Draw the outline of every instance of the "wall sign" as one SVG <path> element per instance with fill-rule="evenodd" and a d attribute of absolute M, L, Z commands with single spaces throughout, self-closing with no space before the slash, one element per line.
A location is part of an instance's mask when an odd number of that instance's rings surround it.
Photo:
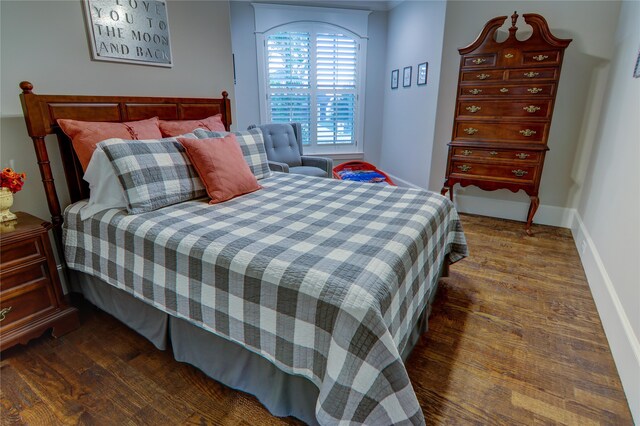
<path fill-rule="evenodd" d="M 84 5 L 94 61 L 96 60 L 142 64 L 168 67 L 172 67 L 172 60 L 166 2 L 161 0 L 85 0 Z"/>

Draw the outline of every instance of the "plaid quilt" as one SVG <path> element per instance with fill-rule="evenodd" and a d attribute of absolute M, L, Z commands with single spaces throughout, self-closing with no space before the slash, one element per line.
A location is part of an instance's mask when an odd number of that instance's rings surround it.
<path fill-rule="evenodd" d="M 446 198 L 424 191 L 278 173 L 261 181 L 263 189 L 214 206 L 203 200 L 193 200 L 135 216 L 120 210 L 107 210 L 81 222 L 78 212 L 84 201 L 67 207 L 64 234 L 65 253 L 69 267 L 95 276 L 159 308 L 258 353 L 289 374 L 305 376 L 320 389 L 315 411 L 320 424 L 425 424 L 425 420 L 400 355 L 436 281 L 446 255 L 453 263 L 467 255 L 466 243 L 456 211 Z"/>

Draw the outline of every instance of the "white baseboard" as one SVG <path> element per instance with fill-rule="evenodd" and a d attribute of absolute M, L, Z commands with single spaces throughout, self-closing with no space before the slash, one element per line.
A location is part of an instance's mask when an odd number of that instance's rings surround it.
<path fill-rule="evenodd" d="M 525 202 L 505 200 L 499 200 L 474 196 L 462 195 L 454 195 L 456 207 L 459 212 L 477 214 L 487 216 L 520 221 L 525 222 L 526 220 L 529 207 L 529 203 Z M 538 209 L 533 222 L 539 224 L 570 228 L 572 219 L 572 209 L 549 205 L 541 204 Z"/>
<path fill-rule="evenodd" d="M 460 212 L 520 221 L 525 222 L 527 217 L 529 203 L 517 201 L 503 200 L 458 194 L 454 194 L 456 209 Z M 541 204 L 534 218 L 534 223 L 561 227 L 570 228 L 573 220 L 573 209 L 549 205 Z M 387 174 L 398 186 L 420 189 L 425 189 L 391 174 Z"/>
<path fill-rule="evenodd" d="M 422 188 L 410 182 L 400 178 L 394 175 L 385 172 L 391 179 L 397 185 L 401 187 L 406 187 L 425 190 L 425 188 Z"/>
<path fill-rule="evenodd" d="M 578 212 L 574 210 L 574 218 L 571 229 L 596 306 L 625 392 L 634 421 L 640 425 L 640 343 L 632 328 L 628 317 L 621 303 L 615 288 L 601 258 L 596 246 Z"/>

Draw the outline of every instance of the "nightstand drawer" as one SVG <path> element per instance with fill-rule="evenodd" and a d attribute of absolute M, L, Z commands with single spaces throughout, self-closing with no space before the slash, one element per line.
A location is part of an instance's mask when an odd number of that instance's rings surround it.
<path fill-rule="evenodd" d="M 13 297 L 5 298 L 0 298 L 0 329 L 5 330 L 8 326 L 25 319 L 30 318 L 39 313 L 45 313 L 55 307 L 53 302 L 47 285 L 44 283 L 27 292 L 19 294 Z"/>
<path fill-rule="evenodd" d="M 13 268 L 7 271 L 6 268 L 0 272 L 0 292 L 4 293 L 11 289 L 19 286 L 32 284 L 38 281 L 49 279 L 47 271 L 48 271 L 48 267 L 46 259 L 44 259 L 39 262 L 31 263 L 26 266 Z"/>
<path fill-rule="evenodd" d="M 30 238 L 19 241 L 12 244 L 3 244 L 0 248 L 0 267 L 2 270 L 33 260 L 46 257 L 41 238 L 37 237 L 35 238 Z"/>

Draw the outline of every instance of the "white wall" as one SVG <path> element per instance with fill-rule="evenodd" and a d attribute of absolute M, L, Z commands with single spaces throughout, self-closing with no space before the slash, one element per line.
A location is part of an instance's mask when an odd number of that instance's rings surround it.
<path fill-rule="evenodd" d="M 250 2 L 244 1 L 231 1 L 230 5 L 233 53 L 235 57 L 236 83 L 237 125 L 239 129 L 243 129 L 252 124 L 260 123 L 257 62 L 254 9 Z M 374 11 L 369 15 L 368 28 L 369 39 L 367 46 L 367 71 L 365 93 L 364 158 L 375 163 L 379 159 L 382 136 L 382 126 L 381 122 L 383 98 L 384 72 L 386 35 L 386 12 Z"/>
<path fill-rule="evenodd" d="M 427 187 L 430 172 L 439 85 L 446 2 L 442 1 L 406 1 L 391 10 L 388 15 L 387 57 L 384 84 L 385 88 L 382 141 L 379 166 L 383 170 L 400 179 L 423 188 Z M 425 61 L 429 63 L 427 86 L 416 86 L 417 65 Z M 412 66 L 412 86 L 407 88 L 402 87 L 402 73 L 405 66 Z M 392 69 L 399 69 L 400 75 L 399 88 L 392 90 L 390 86 L 390 75 Z"/>
<path fill-rule="evenodd" d="M 444 181 L 447 155 L 447 144 L 450 140 L 454 113 L 460 56 L 457 49 L 473 42 L 487 21 L 501 15 L 510 16 L 515 8 L 520 13 L 538 13 L 545 17 L 553 34 L 561 38 L 573 38 L 572 42 L 566 50 L 548 143 L 551 150 L 547 155 L 540 187 L 541 206 L 535 221 L 557 225 L 567 225 L 566 208 L 571 207 L 574 194 L 581 184 L 580 179 L 574 172 L 574 159 L 585 134 L 583 129 L 589 125 L 589 112 L 593 104 L 600 102 L 591 95 L 600 88 L 592 84 L 594 77 L 612 56 L 611 48 L 620 5 L 618 1 L 519 1 L 515 4 L 498 1 L 451 1 L 447 3 L 445 33 L 437 117 L 429 183 L 429 189 L 439 192 Z M 458 184 L 454 190 L 459 196 L 457 203 L 460 210 L 521 220 L 525 220 L 529 199 L 522 191 L 516 194 L 503 190 L 488 192 L 473 187 L 461 188 Z M 521 17 L 517 26 L 524 28 Z M 504 28 L 511 26 L 508 18 Z"/>
<path fill-rule="evenodd" d="M 1 0 L 0 5 L 0 57 L 1 91 L 0 166 L 5 167 L 12 165 L 19 171 L 25 171 L 28 175 L 24 190 L 15 195 L 14 211 L 26 211 L 46 219 L 50 217 L 32 143 L 27 134 L 19 99 L 19 81 L 30 80 L 35 86 L 34 92 L 46 94 L 73 94 L 218 97 L 224 89 L 228 91 L 233 107 L 235 103 L 232 72 L 229 3 L 225 1 L 169 1 L 167 5 L 174 66 L 170 68 L 92 61 L 81 1 L 11 1 Z M 48 146 L 54 169 L 57 188 L 62 198 L 69 200 L 55 140 L 48 140 Z"/>
<path fill-rule="evenodd" d="M 640 1 L 624 1 L 620 13 L 620 19 L 615 36 L 613 55 L 603 96 L 598 101 L 602 106 L 601 115 L 596 122 L 590 156 L 586 156 L 586 178 L 581 193 L 580 201 L 576 203 L 577 221 L 574 231 L 579 248 L 585 240 L 585 251 L 582 255 L 583 263 L 629 402 L 636 423 L 640 424 L 640 287 L 640 136 L 638 122 L 640 118 L 640 78 L 632 78 L 633 71 L 640 46 Z"/>

